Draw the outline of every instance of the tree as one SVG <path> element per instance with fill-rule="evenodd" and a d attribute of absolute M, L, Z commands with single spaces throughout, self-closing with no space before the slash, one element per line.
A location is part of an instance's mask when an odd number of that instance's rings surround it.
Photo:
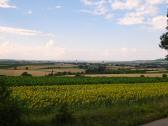
<path fill-rule="evenodd" d="M 21 76 L 28 77 L 28 76 L 31 77 L 32 75 L 27 72 L 23 72 L 21 75 Z"/>
<path fill-rule="evenodd" d="M 168 19 L 167 21 L 167 25 L 166 30 L 167 30 L 160 38 L 160 45 L 159 43 L 160 48 L 164 49 L 168 51 Z M 166 57 L 167 61 L 168 59 L 168 54 Z M 167 12 L 167 19 L 168 17 L 168 10 Z"/>

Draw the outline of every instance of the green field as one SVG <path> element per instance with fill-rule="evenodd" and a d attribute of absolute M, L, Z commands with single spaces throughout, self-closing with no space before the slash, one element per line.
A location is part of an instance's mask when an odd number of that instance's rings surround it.
<path fill-rule="evenodd" d="M 1 76 L 0 79 L 3 79 L 6 85 L 11 89 L 12 93 L 11 97 L 17 100 L 21 107 L 23 111 L 22 119 L 25 125 L 26 126 L 63 126 L 53 123 L 53 121 L 60 113 L 62 106 L 66 106 L 63 110 L 66 116 L 67 112 L 65 111 L 70 111 L 73 122 L 64 124 L 64 126 L 131 126 L 136 126 L 158 119 L 165 117 L 168 117 L 168 77 L 157 77 L 153 78 L 147 77 L 80 77 L 53 77 L 55 76 L 47 77 L 13 77 Z"/>
<path fill-rule="evenodd" d="M 107 84 L 89 85 L 74 85 L 52 86 L 28 86 L 14 87 L 12 88 L 14 97 L 18 97 L 23 101 L 25 101 L 27 107 L 32 110 L 44 110 L 48 108 L 54 109 L 63 104 L 66 103 L 74 110 L 82 109 L 88 109 L 93 107 L 96 108 L 103 106 L 110 106 L 118 104 L 130 104 L 140 102 L 145 102 L 162 97 L 164 97 L 168 95 L 168 84 L 166 83 L 158 83 L 154 84 L 133 84 L 135 85 L 129 84 L 115 84 L 111 85 Z"/>
<path fill-rule="evenodd" d="M 5 81 L 8 86 L 38 86 L 55 85 L 71 85 L 88 84 L 128 84 L 133 83 L 131 84 L 138 83 L 155 83 L 164 82 L 168 82 L 168 78 L 167 77 L 163 78 L 155 77 L 156 78 L 144 77 L 0 77 L 0 79 L 5 78 Z"/>
<path fill-rule="evenodd" d="M 144 84 L 111 84 L 83 85 L 78 85 L 38 86 L 21 86 L 11 87 L 12 91 L 12 96 L 20 99 L 27 114 L 24 118 L 28 124 L 31 123 L 31 125 L 41 125 L 48 126 L 55 113 L 57 113 L 58 109 L 61 105 L 66 104 L 69 108 L 77 122 L 72 125 L 93 126 L 109 126 L 113 125 L 118 126 L 129 126 L 142 124 L 149 121 L 163 117 L 168 116 L 168 109 L 167 111 L 168 103 L 168 83 L 156 83 L 154 84 L 150 83 Z"/>

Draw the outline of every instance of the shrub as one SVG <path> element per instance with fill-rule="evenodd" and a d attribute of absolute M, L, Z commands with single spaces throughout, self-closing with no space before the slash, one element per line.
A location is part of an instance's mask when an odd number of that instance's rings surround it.
<path fill-rule="evenodd" d="M 140 77 L 146 77 L 144 75 L 140 75 Z"/>
<path fill-rule="evenodd" d="M 63 126 L 72 125 L 73 122 L 74 124 L 74 119 L 71 112 L 70 112 L 67 104 L 65 102 L 62 106 L 61 104 L 60 110 L 59 108 L 58 114 L 56 114 L 54 118 L 52 120 L 52 124 L 56 126 Z"/>
<path fill-rule="evenodd" d="M 1 79 L 0 80 L 0 126 L 21 126 L 21 117 L 22 113 L 20 108 L 18 102 L 10 97 L 11 93 L 11 92 L 8 88 L 7 86 L 6 88 L 5 81 Z"/>
<path fill-rule="evenodd" d="M 24 72 L 20 75 L 23 76 L 33 76 L 27 72 Z"/>
<path fill-rule="evenodd" d="M 80 74 L 79 72 L 75 74 L 75 77 L 81 77 L 81 72 Z"/>
<path fill-rule="evenodd" d="M 164 78 L 167 77 L 167 74 L 162 74 L 163 79 Z"/>

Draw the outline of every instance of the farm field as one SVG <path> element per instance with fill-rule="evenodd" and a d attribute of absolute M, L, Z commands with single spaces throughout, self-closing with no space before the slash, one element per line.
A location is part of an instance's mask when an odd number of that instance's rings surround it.
<path fill-rule="evenodd" d="M 129 65 L 125 65 L 121 64 L 120 65 L 110 64 L 106 64 L 82 63 L 43 63 L 45 64 L 39 63 L 34 63 L 33 65 L 33 62 L 29 64 L 23 63 L 19 63 L 13 64 L 9 62 L 10 63 L 4 64 L 0 63 L 0 75 L 11 76 L 20 76 L 25 72 L 33 76 L 48 76 L 52 74 L 54 76 L 75 76 L 76 74 L 80 74 L 81 76 L 92 77 L 139 77 L 142 75 L 144 75 L 146 77 L 162 77 L 162 75 L 168 73 L 166 65 L 159 64 L 155 65 L 151 64 L 145 64 L 143 65 L 139 64 L 138 63 L 136 67 L 134 64 Z"/>
<path fill-rule="evenodd" d="M 75 73 L 80 72 L 78 73 L 83 72 L 85 71 L 83 69 L 75 68 L 57 68 L 55 69 L 35 69 L 29 70 L 21 69 L 17 70 L 5 69 L 0 69 L 0 75 L 11 76 L 22 76 L 20 75 L 24 72 L 27 72 L 33 76 L 45 76 L 47 75 L 53 71 L 54 73 L 63 72 L 68 72 Z"/>
<path fill-rule="evenodd" d="M 11 76 L 20 76 L 23 72 L 27 72 L 34 76 L 45 76 L 49 74 L 49 72 L 50 74 L 52 70 L 50 69 L 45 69 L 29 70 L 20 69 L 18 70 L 4 69 L 0 69 L 0 75 Z M 161 76 L 165 73 L 146 73 L 140 74 L 136 73 L 138 74 L 134 73 L 136 74 L 84 74 L 84 76 L 89 77 L 141 77 L 139 76 L 144 75 L 146 77 L 163 77 Z M 62 72 L 70 72 L 75 73 L 79 72 L 80 73 L 85 71 L 85 70 L 77 68 L 60 68 L 56 69 L 53 69 L 54 74 L 55 73 Z"/>
<path fill-rule="evenodd" d="M 69 0 L 7 0 L 0 0 L 0 102 L 0 126 L 144 126 L 152 124 L 155 125 L 153 122 L 164 119 L 168 120 L 168 5 L 168 0 L 74 0 L 73 2 Z M 168 126 L 168 124 L 162 124 L 160 122 L 158 126 Z"/>
<path fill-rule="evenodd" d="M 108 106 L 123 103 L 130 104 L 135 103 L 142 100 L 142 101 L 146 102 L 146 100 L 149 100 L 162 97 L 166 97 L 168 94 L 168 83 L 157 83 L 155 84 L 133 84 L 135 85 L 129 84 L 117 84 L 108 85 L 110 84 L 84 85 L 74 85 L 52 86 L 37 86 L 33 87 L 29 86 L 29 87 L 24 86 L 18 87 L 14 87 L 12 88 L 14 97 L 15 96 L 19 96 L 21 100 L 26 101 L 26 105 L 27 104 L 29 109 L 43 109 L 53 106 L 57 107 L 58 106 L 64 103 L 66 103 L 73 108 L 73 110 L 82 108 L 87 109 L 92 106 L 96 107 L 110 105 Z"/>
<path fill-rule="evenodd" d="M 159 66 L 155 65 L 151 66 L 147 64 L 144 68 L 140 63 L 138 66 L 130 65 L 124 65 L 85 63 L 78 64 L 74 63 L 55 63 L 50 64 L 22 64 L 0 65 L 0 80 L 2 79 L 11 92 L 10 99 L 15 99 L 20 106 L 22 111 L 23 111 L 22 120 L 25 126 L 112 126 L 110 125 L 119 126 L 138 126 L 145 123 L 168 116 L 168 83 L 167 70 L 166 66 Z M 53 120 L 59 119 L 60 114 L 64 114 L 60 118 L 69 118 L 70 122 L 58 124 L 58 122 L 53 123 Z M 26 72 L 29 74 L 21 75 Z"/>
<path fill-rule="evenodd" d="M 6 84 L 9 86 L 42 86 L 59 85 L 82 85 L 87 84 L 85 85 L 98 84 L 128 84 L 145 83 L 155 83 L 164 82 L 168 82 L 168 78 L 166 77 L 159 78 L 159 77 L 152 78 L 150 77 L 19 77 L 5 77 L 1 76 L 0 79 L 5 79 Z"/>
<path fill-rule="evenodd" d="M 22 64 L 10 65 L 1 65 L 0 68 L 0 75 L 11 76 L 21 76 L 22 73 L 26 72 L 32 75 L 33 76 L 45 76 L 51 73 L 51 72 L 56 73 L 70 72 L 71 73 L 78 73 L 85 72 L 85 70 L 83 69 L 78 68 L 77 65 L 71 64 L 63 64 L 57 63 L 59 64 L 42 64 L 26 65 Z"/>
<path fill-rule="evenodd" d="M 140 74 L 136 73 L 134 74 L 86 74 L 83 76 L 90 77 L 141 77 L 139 76 L 144 75 L 146 77 L 163 77 L 161 76 L 165 73 L 150 73 Z"/>
<path fill-rule="evenodd" d="M 25 118 L 26 121 L 37 124 L 46 126 L 50 121 L 61 105 L 66 104 L 71 112 L 72 112 L 75 119 L 78 121 L 72 125 L 95 126 L 99 124 L 101 126 L 109 126 L 113 125 L 118 126 L 122 126 L 139 125 L 150 121 L 156 119 L 168 116 L 168 110 L 164 109 L 168 107 L 168 83 L 154 83 L 156 84 L 148 83 L 143 84 L 113 84 L 81 85 L 73 85 L 51 86 L 21 86 L 11 87 L 12 91 L 12 97 L 21 99 L 19 100 L 24 103 L 23 107 L 25 108 L 27 115 Z"/>

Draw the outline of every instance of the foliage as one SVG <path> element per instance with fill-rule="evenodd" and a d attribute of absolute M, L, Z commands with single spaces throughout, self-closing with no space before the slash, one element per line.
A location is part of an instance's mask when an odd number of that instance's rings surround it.
<path fill-rule="evenodd" d="M 76 73 L 75 76 L 76 77 L 81 77 L 81 74 L 80 73 Z"/>
<path fill-rule="evenodd" d="M 52 72 L 47 75 L 48 76 L 59 76 L 72 75 L 78 75 L 84 73 L 82 72 L 67 72 L 63 71 L 65 72 L 58 72 L 56 73 Z"/>
<path fill-rule="evenodd" d="M 23 76 L 33 76 L 27 72 L 24 72 L 20 75 Z"/>
<path fill-rule="evenodd" d="M 11 92 L 6 86 L 4 82 L 4 80 L 0 79 L 0 126 L 17 126 L 21 125 L 21 111 L 17 102 L 17 101 L 10 97 L 11 96 Z"/>
<path fill-rule="evenodd" d="M 140 75 L 140 77 L 146 77 L 144 75 Z"/>
<path fill-rule="evenodd" d="M 137 70 L 123 69 L 119 69 L 115 70 L 105 69 L 106 68 L 102 66 L 97 68 L 91 68 L 90 70 L 90 68 L 86 70 L 86 74 L 126 74 L 141 73 L 146 73 L 146 70 Z"/>
<path fill-rule="evenodd" d="M 165 29 L 167 29 L 166 33 L 163 34 L 160 38 L 160 46 L 159 44 L 160 48 L 167 50 L 168 50 L 168 25 L 167 28 Z M 166 57 L 167 61 L 168 59 L 168 54 Z M 167 13 L 167 18 L 168 16 L 168 11 Z M 167 22 L 168 22 L 168 21 L 167 20 Z"/>
<path fill-rule="evenodd" d="M 65 103 L 63 104 L 62 104 L 58 112 L 52 120 L 52 124 L 56 126 L 66 126 L 71 124 L 74 123 L 74 119 L 71 112 L 70 111 L 67 104 Z"/>
<path fill-rule="evenodd" d="M 164 82 L 168 82 L 168 78 L 160 78 L 158 77 L 154 78 L 144 77 L 146 78 L 136 77 L 81 77 L 56 77 L 53 76 L 49 77 L 6 77 L 5 76 L 5 81 L 7 85 L 12 86 L 35 86 L 40 85 L 38 86 L 55 85 L 74 85 L 91 84 L 118 84 L 141 83 L 151 83 Z M 3 76 L 0 76 L 0 80 L 2 78 L 4 78 Z"/>
<path fill-rule="evenodd" d="M 167 74 L 163 74 L 162 76 L 163 78 L 167 77 Z"/>

